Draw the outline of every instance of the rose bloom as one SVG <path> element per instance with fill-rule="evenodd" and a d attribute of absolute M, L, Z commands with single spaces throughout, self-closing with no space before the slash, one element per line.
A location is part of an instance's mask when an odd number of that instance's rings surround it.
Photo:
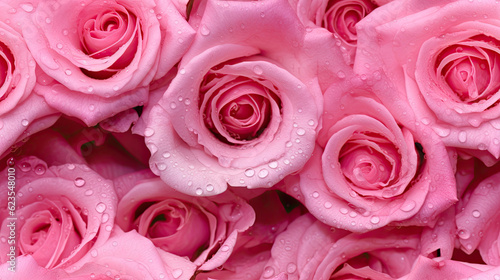
<path fill-rule="evenodd" d="M 0 230 L 0 252 L 7 252 L 12 244 L 8 242 L 11 235 L 9 225 L 13 216 L 17 218 L 15 226 L 17 255 L 31 255 L 39 265 L 50 269 L 55 268 L 65 268 L 75 263 L 93 248 L 102 244 L 107 240 L 113 227 L 116 207 L 116 196 L 111 182 L 104 179 L 84 165 L 78 164 L 68 164 L 56 166 L 49 166 L 43 161 L 35 157 L 14 158 L 9 166 L 15 169 L 15 212 L 11 213 L 12 209 L 8 209 L 8 202 L 12 201 L 8 181 L 8 172 L 13 173 L 7 167 L 2 173 L 0 197 L 4 206 L 0 211 L 2 226 Z M 10 260 L 7 254 L 2 253 L 1 258 L 2 264 Z"/>
<path fill-rule="evenodd" d="M 498 81 L 499 73 L 498 65 L 500 40 L 498 19 L 500 8 L 494 0 L 484 1 L 438 1 L 426 2 L 409 0 L 392 2 L 378 9 L 368 16 L 367 20 L 358 24 L 358 49 L 355 70 L 360 73 L 371 75 L 375 69 L 383 69 L 399 91 L 398 97 L 384 95 L 383 102 L 389 107 L 397 99 L 407 100 L 408 109 L 414 111 L 416 120 L 433 128 L 447 146 L 459 147 L 465 152 L 481 158 L 487 165 L 492 165 L 500 155 L 500 108 L 497 104 L 500 97 Z"/>
<path fill-rule="evenodd" d="M 6 12 L 0 15 L 0 158 L 7 151 L 8 147 L 27 136 L 43 129 L 49 126 L 58 119 L 58 114 L 45 103 L 42 98 L 32 93 L 36 82 L 36 76 L 35 72 L 36 64 L 26 45 L 19 29 L 15 29 L 14 21 L 10 14 Z M 12 8 L 4 3 L 0 3 L 0 10 L 7 11 Z"/>
<path fill-rule="evenodd" d="M 248 229 L 253 223 L 255 219 L 255 214 L 252 208 L 242 199 L 229 192 L 209 198 L 203 197 L 193 197 L 180 193 L 168 187 L 160 178 L 156 177 L 152 179 L 141 180 L 129 187 L 122 181 L 121 188 L 130 189 L 119 201 L 117 213 L 117 224 L 125 231 L 135 230 L 141 235 L 150 239 L 156 247 L 166 252 L 190 259 L 201 270 L 212 270 L 222 265 L 232 253 L 239 233 Z"/>
<path fill-rule="evenodd" d="M 305 279 L 395 279 L 409 273 L 420 252 L 420 228 L 412 227 L 396 228 L 386 227 L 366 233 L 353 233 L 327 226 L 310 215 L 306 214 L 297 219 L 281 234 L 277 238 L 271 251 L 272 255 L 262 272 L 261 279 Z"/>
<path fill-rule="evenodd" d="M 335 45 L 340 49 L 347 64 L 353 65 L 356 50 L 357 38 L 356 24 L 377 7 L 376 5 L 369 0 L 333 0 L 327 1 L 305 0 L 290 0 L 291 5 L 296 9 L 301 22 L 309 28 L 313 28 L 316 26 L 324 28 L 334 35 L 331 39 L 335 40 Z"/>
<path fill-rule="evenodd" d="M 357 232 L 365 231 L 381 227 L 393 222 L 412 225 L 427 225 L 433 227 L 439 214 L 456 202 L 456 193 L 454 173 L 451 156 L 440 141 L 439 137 L 425 127 L 419 125 L 398 123 L 385 107 L 375 99 L 373 92 L 392 90 L 383 82 L 370 86 L 360 80 L 351 79 L 352 84 L 341 86 L 334 84 L 325 94 L 325 115 L 313 157 L 299 174 L 300 178 L 299 182 L 287 183 L 286 192 L 304 202 L 310 212 L 321 221 L 329 225 Z"/>
<path fill-rule="evenodd" d="M 77 117 L 89 126 L 122 111 L 148 102 L 148 86 L 151 81 L 164 76 L 179 60 L 191 42 L 194 32 L 183 16 L 170 1 L 131 1 L 127 0 L 107 1 L 79 1 L 37 1 L 28 4 L 21 3 L 15 20 L 23 23 L 22 28 L 28 47 L 42 71 L 39 76 L 41 86 L 37 93 L 43 96 L 48 104 L 67 115 Z"/>
<path fill-rule="evenodd" d="M 283 1 L 273 0 L 256 7 L 249 2 L 237 2 L 224 9 L 220 9 L 218 2 L 208 2 L 195 42 L 181 62 L 178 73 L 157 105 L 151 109 L 144 131 L 147 145 L 151 152 L 150 166 L 153 172 L 161 177 L 167 184 L 184 193 L 199 196 L 215 195 L 224 191 L 229 186 L 254 188 L 271 187 L 287 175 L 300 169 L 311 155 L 321 109 L 322 97 L 318 83 L 316 62 L 313 57 L 320 54 L 319 50 L 307 54 L 298 46 L 311 44 L 292 11 Z M 247 9 L 242 23 L 242 11 Z M 224 24 L 220 23 L 220 17 L 224 17 Z M 281 24 L 291 26 L 285 30 Z"/>

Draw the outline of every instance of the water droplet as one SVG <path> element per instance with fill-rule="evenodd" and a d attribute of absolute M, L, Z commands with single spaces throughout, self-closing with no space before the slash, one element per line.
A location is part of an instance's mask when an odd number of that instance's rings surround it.
<path fill-rule="evenodd" d="M 93 194 L 93 190 L 89 189 L 90 190 L 86 190 L 84 194 L 87 196 L 91 196 Z"/>
<path fill-rule="evenodd" d="M 374 224 L 378 224 L 380 222 L 380 218 L 377 216 L 373 216 L 370 220 L 370 222 Z"/>
<path fill-rule="evenodd" d="M 118 244 L 118 242 L 117 241 L 113 241 L 112 244 L 112 246 L 116 247 Z"/>
<path fill-rule="evenodd" d="M 66 75 L 69 76 L 72 74 L 72 71 L 68 69 L 66 69 L 65 72 Z"/>
<path fill-rule="evenodd" d="M 168 158 L 172 155 L 168 152 L 166 152 L 161 155 L 165 158 Z"/>
<path fill-rule="evenodd" d="M 315 191 L 315 192 L 312 193 L 312 197 L 314 198 L 318 198 L 319 197 L 319 193 Z"/>
<path fill-rule="evenodd" d="M 43 175 L 46 171 L 46 170 L 45 166 L 40 164 L 41 165 L 37 165 L 34 170 L 35 174 L 39 175 Z"/>
<path fill-rule="evenodd" d="M 104 213 L 101 220 L 101 223 L 106 223 L 109 219 L 109 215 L 108 213 Z"/>
<path fill-rule="evenodd" d="M 342 71 L 338 71 L 337 74 L 338 77 L 342 79 L 346 77 L 346 74 Z"/>
<path fill-rule="evenodd" d="M 467 139 L 467 135 L 466 131 L 460 131 L 458 135 L 458 139 L 461 143 L 465 143 Z"/>
<path fill-rule="evenodd" d="M 225 252 L 229 251 L 230 247 L 228 245 L 224 245 L 221 247 L 221 251 L 224 252 Z"/>
<path fill-rule="evenodd" d="M 482 215 L 481 214 L 478 210 L 474 210 L 473 212 L 472 210 L 472 216 L 476 218 L 478 218 Z"/>
<path fill-rule="evenodd" d="M 67 168 L 69 169 L 67 170 L 73 170 L 77 167 L 73 164 L 68 164 Z"/>
<path fill-rule="evenodd" d="M 210 192 L 214 190 L 214 186 L 211 184 L 207 184 L 206 189 L 206 190 Z"/>
<path fill-rule="evenodd" d="M 246 169 L 244 172 L 244 173 L 247 177 L 251 177 L 254 176 L 255 172 L 254 170 L 249 168 L 250 169 Z"/>
<path fill-rule="evenodd" d="M 182 70 L 181 68 L 179 72 L 182 76 L 183 75 L 187 72 L 186 71 L 183 67 Z"/>
<path fill-rule="evenodd" d="M 313 126 L 314 126 L 315 122 L 315 121 L 311 119 L 311 120 L 308 121 L 308 125 Z"/>
<path fill-rule="evenodd" d="M 158 170 L 163 171 L 167 169 L 167 165 L 164 163 L 158 163 L 157 166 Z"/>
<path fill-rule="evenodd" d="M 436 133 L 438 136 L 442 137 L 446 137 L 450 134 L 451 130 L 447 128 L 437 127 L 433 127 L 433 129 Z"/>
<path fill-rule="evenodd" d="M 183 274 L 183 270 L 181 269 L 174 269 L 172 272 L 172 274 L 173 278 L 177 279 Z"/>
<path fill-rule="evenodd" d="M 145 129 L 144 135 L 147 137 L 148 137 L 152 136 L 155 132 L 153 128 L 149 128 L 149 127 Z"/>
<path fill-rule="evenodd" d="M 339 209 L 340 213 L 344 214 L 344 215 L 348 213 L 348 209 L 344 208 L 341 208 Z"/>
<path fill-rule="evenodd" d="M 263 73 L 263 69 L 259 66 L 258 65 L 253 67 L 253 72 L 258 75 L 264 74 Z"/>
<path fill-rule="evenodd" d="M 106 209 L 107 208 L 105 204 L 101 202 L 97 204 L 95 210 L 99 213 L 103 213 Z"/>
<path fill-rule="evenodd" d="M 259 171 L 258 176 L 260 178 L 264 178 L 268 176 L 269 172 L 267 169 L 263 169 Z"/>
<path fill-rule="evenodd" d="M 330 209 L 332 207 L 332 203 L 330 202 L 326 202 L 325 201 L 324 206 L 326 209 Z"/>
<path fill-rule="evenodd" d="M 112 87 L 113 91 L 119 91 L 120 90 L 120 86 L 116 85 Z"/>
<path fill-rule="evenodd" d="M 459 238 L 464 239 L 469 239 L 470 237 L 470 233 L 466 230 L 459 230 L 458 234 Z"/>
<path fill-rule="evenodd" d="M 83 178 L 79 177 L 75 179 L 74 182 L 75 186 L 78 187 L 82 187 L 84 186 L 86 182 Z"/>
<path fill-rule="evenodd" d="M 275 272 L 273 268 L 269 266 L 268 266 L 264 269 L 263 276 L 265 278 L 270 278 L 274 276 Z"/>
<path fill-rule="evenodd" d="M 430 124 L 430 120 L 428 118 L 424 118 L 420 121 L 425 125 L 429 125 Z"/>
<path fill-rule="evenodd" d="M 293 263 L 289 263 L 287 266 L 287 272 L 291 274 L 295 272 L 297 268 L 297 266 Z"/>
<path fill-rule="evenodd" d="M 402 205 L 400 209 L 405 212 L 408 212 L 413 210 L 416 206 L 416 202 L 412 200 L 409 200 L 407 201 Z"/>
<path fill-rule="evenodd" d="M 21 122 L 21 125 L 25 127 L 29 125 L 29 121 L 27 119 L 23 119 Z"/>
<path fill-rule="evenodd" d="M 305 135 L 306 131 L 304 129 L 300 128 L 299 129 L 298 128 L 296 132 L 297 134 L 297 135 L 301 136 Z"/>
<path fill-rule="evenodd" d="M 30 3 L 22 3 L 21 5 L 20 3 L 20 7 L 25 11 L 29 13 L 33 11 L 34 9 L 33 5 Z"/>
<path fill-rule="evenodd" d="M 177 106 L 175 102 L 173 102 L 170 104 L 170 108 L 172 109 L 175 109 Z"/>
<path fill-rule="evenodd" d="M 184 104 L 187 106 L 191 104 L 191 103 L 190 99 L 186 98 L 184 101 Z"/>
<path fill-rule="evenodd" d="M 98 254 L 97 250 L 93 249 L 92 251 L 91 249 L 91 256 L 93 257 L 97 257 L 98 255 Z"/>
<path fill-rule="evenodd" d="M 203 24 L 204 25 L 201 25 L 200 29 L 200 33 L 205 36 L 208 36 L 210 33 L 210 31 L 207 26 Z"/>
<path fill-rule="evenodd" d="M 88 92 L 90 93 L 94 91 L 94 88 L 91 86 L 90 85 L 87 89 L 87 93 Z"/>
<path fill-rule="evenodd" d="M 30 171 L 31 169 L 31 164 L 27 162 L 24 162 L 19 165 L 19 166 L 21 170 L 21 171 L 26 172 Z"/>
<path fill-rule="evenodd" d="M 278 163 L 277 161 L 273 161 L 269 163 L 268 166 L 273 169 L 277 168 L 278 167 Z"/>
<path fill-rule="evenodd" d="M 197 196 L 198 195 L 202 195 L 203 194 L 203 190 L 201 188 L 197 188 L 195 192 Z"/>

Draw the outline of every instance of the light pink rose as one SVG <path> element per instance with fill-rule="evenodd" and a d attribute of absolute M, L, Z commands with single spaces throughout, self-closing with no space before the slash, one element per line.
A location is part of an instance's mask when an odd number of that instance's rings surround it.
<path fill-rule="evenodd" d="M 254 188 L 271 187 L 285 176 L 300 169 L 311 155 L 322 106 L 322 98 L 317 75 L 318 62 L 310 57 L 318 55 L 320 51 L 305 52 L 318 37 L 308 39 L 306 33 L 287 4 L 280 0 L 265 1 L 256 7 L 250 2 L 236 2 L 221 9 L 225 2 L 208 1 L 195 42 L 179 65 L 179 71 L 158 104 L 150 110 L 144 133 L 151 155 L 150 166 L 153 172 L 158 175 L 168 184 L 180 191 L 191 195 L 204 196 L 220 194 L 229 186 Z M 225 24 L 219 23 L 222 16 Z"/>
<path fill-rule="evenodd" d="M 135 230 L 140 234 L 148 238 L 161 250 L 189 259 L 201 270 L 212 270 L 222 265 L 232 253 L 239 233 L 248 229 L 254 222 L 255 214 L 252 208 L 243 200 L 228 192 L 211 198 L 200 198 L 188 196 L 178 192 L 167 186 L 159 177 L 140 181 L 132 185 L 129 191 L 120 199 L 117 212 L 117 224 L 125 231 Z"/>
<path fill-rule="evenodd" d="M 12 24 L 13 19 L 9 13 L 5 12 L 0 15 L 0 156 L 6 152 L 9 146 L 29 135 L 45 128 L 51 125 L 58 118 L 58 114 L 44 103 L 42 98 L 32 94 L 36 80 L 35 70 L 36 64 L 25 43 L 25 39 L 20 35 L 20 30 L 16 30 L 6 23 Z M 13 8 L 4 3 L 0 3 L 0 9 L 6 11 Z"/>
<path fill-rule="evenodd" d="M 196 268 L 192 263 L 185 259 L 165 252 L 157 248 L 146 238 L 133 231 L 125 233 L 120 229 L 116 227 L 108 241 L 94 249 L 77 263 L 67 270 L 69 275 L 68 279 L 143 279 L 151 280 L 155 279 L 186 280 L 190 280 Z"/>
<path fill-rule="evenodd" d="M 438 1 L 426 2 L 410 0 L 392 2 L 378 9 L 358 25 L 358 50 L 355 71 L 371 76 L 376 69 L 383 69 L 399 91 L 398 97 L 382 95 L 383 102 L 390 108 L 395 100 L 407 100 L 406 110 L 414 111 L 416 120 L 433 128 L 447 146 L 458 147 L 471 154 L 480 157 L 489 164 L 493 164 L 500 155 L 500 108 L 496 105 L 500 97 L 498 84 L 499 74 L 498 62 L 500 58 L 498 48 L 500 41 L 498 18 L 500 8 L 494 0 L 477 2 L 464 0 L 456 1 Z"/>
<path fill-rule="evenodd" d="M 0 252 L 9 252 L 9 246 L 10 228 L 6 226 L 13 221 L 9 218 L 15 217 L 16 238 L 15 245 L 18 255 L 32 255 L 39 265 L 47 268 L 66 267 L 76 262 L 92 248 L 105 242 L 108 238 L 113 227 L 116 207 L 116 198 L 111 182 L 104 179 L 84 165 L 78 164 L 68 164 L 57 166 L 49 166 L 43 161 L 34 157 L 16 158 L 2 173 L 0 196 L 4 206 L 0 211 L 2 226 L 0 230 Z M 15 173 L 15 188 L 9 188 L 8 173 Z M 10 259 L 5 253 L 0 256 L 2 264 Z M 15 193 L 15 205 L 9 209 L 8 201 L 12 202 L 13 192 Z"/>
<path fill-rule="evenodd" d="M 23 22 L 22 29 L 30 50 L 44 74 L 40 72 L 37 93 L 43 96 L 49 105 L 68 115 L 77 117 L 88 125 L 92 125 L 121 111 L 144 104 L 148 101 L 148 86 L 150 82 L 163 76 L 177 63 L 191 42 L 194 32 L 181 14 L 170 1 L 132 1 L 128 0 L 106 1 L 78 1 L 52 1 L 38 1 L 31 4 L 21 3 L 17 20 Z"/>
<path fill-rule="evenodd" d="M 500 173 L 498 172 L 500 166 L 496 165 L 489 170 L 483 166 L 476 164 L 477 169 L 475 173 L 475 178 L 464 192 L 462 198 L 457 206 L 456 222 L 457 228 L 456 232 L 461 249 L 468 254 L 472 254 L 475 250 L 479 250 L 482 258 L 486 264 L 498 266 L 500 263 L 500 227 L 498 223 L 499 215 L 499 210 L 497 198 L 500 197 L 499 184 Z"/>
<path fill-rule="evenodd" d="M 313 156 L 300 174 L 300 181 L 297 188 L 293 182 L 288 184 L 287 192 L 302 201 L 311 213 L 326 224 L 356 232 L 361 232 L 381 227 L 393 222 L 409 225 L 425 225 L 433 227 L 439 214 L 457 201 L 453 164 L 453 153 L 448 154 L 438 136 L 424 126 L 398 122 L 383 105 L 374 98 L 374 92 L 391 90 L 383 82 L 369 87 L 361 80 L 351 79 L 351 85 L 333 85 L 325 94 L 325 111 L 322 130 L 319 135 Z"/>
<path fill-rule="evenodd" d="M 377 7 L 376 5 L 369 0 L 332 0 L 328 1 L 308 0 L 290 0 L 291 5 L 295 7 L 301 22 L 309 28 L 322 27 L 332 34 L 331 40 L 335 41 L 336 47 L 340 49 L 347 64 L 353 64 L 356 50 L 357 38 L 356 24 Z"/>
<path fill-rule="evenodd" d="M 413 227 L 403 228 L 395 228 L 387 227 L 361 234 L 349 232 L 325 225 L 310 215 L 306 214 L 297 219 L 281 234 L 277 237 L 272 249 L 272 256 L 263 271 L 260 279 L 268 279 L 282 275 L 274 279 L 302 280 L 311 279 L 391 279 L 400 277 L 410 272 L 412 266 L 420 251 L 420 233 L 421 229 Z"/>

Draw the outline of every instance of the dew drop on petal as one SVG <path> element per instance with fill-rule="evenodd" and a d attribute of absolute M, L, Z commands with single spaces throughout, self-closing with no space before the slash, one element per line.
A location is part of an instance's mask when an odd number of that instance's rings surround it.
<path fill-rule="evenodd" d="M 253 169 L 249 168 L 250 169 L 246 169 L 244 172 L 244 173 L 247 177 L 251 177 L 254 176 L 255 172 Z"/>
<path fill-rule="evenodd" d="M 263 169 L 259 171 L 258 176 L 260 178 L 264 178 L 268 176 L 269 172 L 267 169 Z"/>
<path fill-rule="evenodd" d="M 93 257 L 97 257 L 98 255 L 98 254 L 97 250 L 93 249 L 91 252 L 91 256 Z"/>
<path fill-rule="evenodd" d="M 106 209 L 107 208 L 105 204 L 101 202 L 97 204 L 95 210 L 99 213 L 103 213 Z"/>
<path fill-rule="evenodd" d="M 326 202 L 325 201 L 324 206 L 326 209 L 330 209 L 332 207 L 332 203 L 330 202 Z"/>
<path fill-rule="evenodd" d="M 464 239 L 469 239 L 470 237 L 470 233 L 466 230 L 459 230 L 458 233 L 459 238 Z"/>
<path fill-rule="evenodd" d="M 374 224 L 378 224 L 380 222 L 380 218 L 377 216 L 373 216 L 370 220 L 370 222 Z"/>
<path fill-rule="evenodd" d="M 39 175 L 43 175 L 46 171 L 46 169 L 44 165 L 37 165 L 34 169 L 35 174 Z"/>
<path fill-rule="evenodd" d="M 29 13 L 33 11 L 34 9 L 33 5 L 30 3 L 24 3 L 20 4 L 21 9 L 22 9 L 27 12 Z"/>
<path fill-rule="evenodd" d="M 472 210 L 472 216 L 476 218 L 478 218 L 482 215 L 481 214 L 478 210 L 474 210 L 473 212 Z"/>
<path fill-rule="evenodd" d="M 148 137 L 152 136 L 155 132 L 153 128 L 149 128 L 149 127 L 145 129 L 144 134 L 147 138 Z"/>
<path fill-rule="evenodd" d="M 230 247 L 228 245 L 224 245 L 221 247 L 221 251 L 224 252 L 225 252 L 229 251 Z"/>
<path fill-rule="evenodd" d="M 68 69 L 66 69 L 65 72 L 66 75 L 69 76 L 72 74 L 72 71 Z"/>
<path fill-rule="evenodd" d="M 413 210 L 416 206 L 416 205 L 415 201 L 411 200 L 406 201 L 403 205 L 402 205 L 400 209 L 405 212 L 408 212 Z"/>
<path fill-rule="evenodd" d="M 458 135 L 458 139 L 461 143 L 465 143 L 467 139 L 467 133 L 464 131 L 460 131 Z"/>
<path fill-rule="evenodd" d="M 177 279 L 183 274 L 183 270 L 181 269 L 174 269 L 172 272 L 172 274 L 173 278 Z"/>
<path fill-rule="evenodd" d="M 306 131 L 304 129 L 300 128 L 299 129 L 298 128 L 296 132 L 297 134 L 297 135 L 301 136 L 305 135 Z"/>
<path fill-rule="evenodd" d="M 168 158 L 172 155 L 168 152 L 166 152 L 161 155 L 165 158 Z"/>
<path fill-rule="evenodd" d="M 84 186 L 86 182 L 83 178 L 79 177 L 75 179 L 74 182 L 75 186 L 78 187 L 82 187 Z"/>
<path fill-rule="evenodd" d="M 273 161 L 269 163 L 268 166 L 273 169 L 277 168 L 278 167 L 278 163 L 277 161 Z"/>
<path fill-rule="evenodd" d="M 293 263 L 289 263 L 287 266 L 287 272 L 290 273 L 290 274 L 295 272 L 297 268 L 297 266 Z"/>
<path fill-rule="evenodd" d="M 348 209 L 344 208 L 341 208 L 339 209 L 340 213 L 344 214 L 344 215 L 348 213 Z"/>
<path fill-rule="evenodd" d="M 21 122 L 21 125 L 25 127 L 29 125 L 29 121 L 27 119 L 23 119 Z"/>
<path fill-rule="evenodd" d="M 207 184 L 206 189 L 207 191 L 212 192 L 214 190 L 214 186 L 211 184 Z"/>
<path fill-rule="evenodd" d="M 197 196 L 198 195 L 202 195 L 203 194 L 203 190 L 201 188 L 197 188 L 195 192 Z"/>
<path fill-rule="evenodd" d="M 274 276 L 275 272 L 273 268 L 269 266 L 267 266 L 264 270 L 263 275 L 261 275 L 265 278 L 270 278 Z"/>
<path fill-rule="evenodd" d="M 319 193 L 315 191 L 315 192 L 312 193 L 312 197 L 314 198 L 318 198 L 319 197 Z"/>
<path fill-rule="evenodd" d="M 200 33 L 204 36 L 208 36 L 210 33 L 210 31 L 206 25 L 202 25 L 200 28 Z"/>
<path fill-rule="evenodd" d="M 263 73 L 263 69 L 259 66 L 258 65 L 253 67 L 253 72 L 258 75 L 264 74 Z"/>

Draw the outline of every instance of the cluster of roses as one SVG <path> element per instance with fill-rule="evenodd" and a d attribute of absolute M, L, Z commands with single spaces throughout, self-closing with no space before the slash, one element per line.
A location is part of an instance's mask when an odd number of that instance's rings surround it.
<path fill-rule="evenodd" d="M 275 279 L 500 279 L 500 104 L 500 2 L 496 0 L 372 0 L 273 0 L 251 1 L 201 0 L 19 0 L 0 1 L 0 170 L 0 279 Z"/>

